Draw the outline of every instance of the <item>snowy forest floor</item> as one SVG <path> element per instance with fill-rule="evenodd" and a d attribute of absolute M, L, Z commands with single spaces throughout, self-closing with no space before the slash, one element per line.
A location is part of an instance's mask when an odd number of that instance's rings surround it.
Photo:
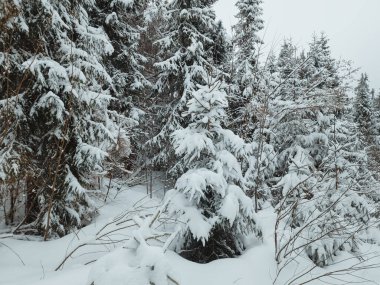
<path fill-rule="evenodd" d="M 163 195 L 163 187 L 161 182 L 157 180 L 153 183 L 156 190 L 153 200 L 146 196 L 146 187 L 142 185 L 122 189 L 116 197 L 100 207 L 99 214 L 91 224 L 76 232 L 62 238 L 45 242 L 27 237 L 12 237 L 0 236 L 0 285 L 89 285 L 88 279 L 95 260 L 106 255 L 111 251 L 122 251 L 123 239 L 132 230 L 128 228 L 115 233 L 115 240 L 120 240 L 120 243 L 108 243 L 96 241 L 97 234 L 106 224 L 125 211 L 132 208 L 134 204 L 142 199 L 148 201 L 143 205 L 153 211 L 155 205 L 159 205 Z M 273 284 L 277 274 L 278 268 L 274 259 L 274 251 L 273 230 L 276 217 L 273 208 L 269 207 L 259 213 L 260 222 L 263 229 L 264 237 L 262 242 L 252 241 L 250 246 L 243 255 L 237 258 L 219 260 L 203 265 L 187 261 L 172 251 L 165 253 L 172 271 L 179 284 L 184 285 L 267 285 Z M 300 257 L 289 265 L 281 273 L 275 284 L 303 284 L 317 276 L 354 265 L 358 262 L 357 258 L 343 254 L 337 257 L 338 265 L 333 266 L 323 269 L 318 268 L 310 273 L 305 275 L 304 279 L 289 283 L 291 279 L 312 268 L 312 263 L 306 258 Z M 357 282 L 364 284 L 380 284 L 380 269 L 376 267 L 359 271 L 352 274 L 344 270 L 338 275 L 324 278 L 320 281 L 313 281 L 306 284 L 353 284 Z M 120 285 L 131 284 L 120 274 L 115 273 L 114 280 L 108 280 L 108 285 Z M 61 270 L 55 271 L 66 255 L 78 246 L 82 246 L 65 262 Z M 365 251 L 374 257 L 380 250 L 378 245 L 366 246 Z M 380 256 L 370 260 L 368 264 L 380 263 Z M 122 272 L 123 264 L 117 264 Z"/>

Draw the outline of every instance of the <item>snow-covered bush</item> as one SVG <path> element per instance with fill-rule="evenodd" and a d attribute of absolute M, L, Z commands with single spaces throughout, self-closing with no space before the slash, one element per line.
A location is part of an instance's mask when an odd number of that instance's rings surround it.
<path fill-rule="evenodd" d="M 161 213 L 160 209 L 152 215 L 145 217 L 136 216 L 133 218 L 136 228 L 129 239 L 122 248 L 117 249 L 111 253 L 99 259 L 91 269 L 88 280 L 88 285 L 144 285 L 148 284 L 161 285 L 179 285 L 167 261 L 165 252 L 173 239 L 177 233 L 172 234 L 153 229 L 157 226 L 156 222 Z M 166 237 L 167 239 L 163 245 L 156 241 Z"/>

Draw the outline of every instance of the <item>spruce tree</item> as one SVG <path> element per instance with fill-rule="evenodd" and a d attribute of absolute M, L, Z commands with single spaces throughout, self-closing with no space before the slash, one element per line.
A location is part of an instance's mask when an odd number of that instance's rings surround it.
<path fill-rule="evenodd" d="M 18 142 L 23 141 L 31 154 L 27 161 L 33 165 L 33 172 L 26 177 L 18 176 L 26 185 L 26 218 L 23 222 L 28 222 L 47 239 L 52 235 L 63 235 L 89 222 L 95 211 L 94 205 L 89 196 L 88 189 L 93 188 L 91 180 L 94 176 L 103 173 L 103 161 L 107 155 L 107 151 L 116 141 L 119 127 L 114 123 L 124 119 L 116 113 L 110 111 L 108 107 L 112 99 L 110 92 L 112 81 L 102 62 L 103 57 L 112 54 L 113 48 L 102 28 L 91 26 L 88 11 L 94 9 L 94 2 L 82 1 L 35 1 L 29 2 L 23 1 L 18 8 L 24 15 L 22 25 L 24 29 L 15 30 L 12 37 L 23 39 L 13 43 L 13 50 L 23 50 L 23 56 L 18 59 L 20 68 L 15 71 L 16 87 L 12 91 L 20 107 L 19 113 L 25 116 Z"/>
<path fill-rule="evenodd" d="M 282 189 L 283 200 L 277 206 L 287 238 L 279 242 L 281 246 L 277 256 L 278 260 L 287 255 L 300 254 L 307 256 L 318 266 L 322 267 L 333 263 L 339 251 L 354 252 L 358 250 L 357 244 L 363 241 L 367 241 L 366 230 L 370 225 L 370 219 L 372 208 L 368 199 L 369 190 L 368 185 L 374 183 L 373 177 L 366 167 L 366 153 L 356 149 L 355 123 L 331 117 L 332 123 L 325 132 L 321 133 L 314 132 L 307 136 L 300 136 L 298 142 L 293 149 L 292 158 L 287 172 L 278 184 Z M 323 150 L 323 157 L 315 156 Z M 297 244 L 298 251 L 291 248 Z M 366 185 L 365 180 L 372 181 Z"/>
<path fill-rule="evenodd" d="M 177 0 L 168 4 L 166 36 L 158 41 L 159 46 L 167 52 L 160 52 L 164 60 L 155 64 L 160 72 L 156 86 L 159 96 L 166 96 L 160 100 L 170 103 L 160 109 L 163 121 L 159 134 L 151 141 L 159 147 L 160 152 L 156 154 L 155 160 L 161 162 L 167 161 L 172 154 L 179 158 L 173 168 L 175 173 L 182 174 L 178 179 L 173 190 L 168 192 L 166 198 L 169 213 L 177 215 L 184 222 L 179 241 L 178 248 L 186 258 L 200 262 L 208 262 L 215 259 L 234 256 L 241 253 L 244 246 L 240 235 L 254 231 L 259 231 L 256 227 L 252 203 L 245 193 L 244 179 L 237 157 L 244 156 L 244 152 L 252 150 L 252 146 L 247 145 L 230 131 L 221 126 L 227 104 L 221 72 L 213 61 L 208 61 L 210 53 L 205 48 L 214 46 L 213 40 L 209 35 L 215 34 L 217 27 L 214 13 L 211 7 L 214 1 L 191 1 Z"/>
<path fill-rule="evenodd" d="M 319 90 L 325 87 L 331 89 L 337 86 L 338 82 L 336 62 L 332 57 L 329 44 L 329 40 L 323 32 L 319 37 L 314 35 L 311 43 L 310 43 L 308 55 L 311 61 L 310 75 L 313 85 L 314 83 Z"/>
<path fill-rule="evenodd" d="M 230 110 L 230 115 L 233 119 L 231 123 L 231 127 L 236 130 L 238 135 L 244 136 L 248 140 L 253 130 L 248 130 L 243 126 L 250 126 L 256 123 L 257 119 L 252 109 L 255 104 L 260 101 L 258 97 L 260 96 L 258 72 L 259 68 L 258 62 L 260 45 L 263 43 L 258 34 L 263 28 L 262 11 L 262 0 L 239 0 L 236 4 L 238 11 L 237 17 L 238 23 L 233 27 L 234 37 L 233 41 L 236 52 L 234 60 L 234 68 L 232 76 L 232 91 L 230 95 L 231 99 Z"/>
<path fill-rule="evenodd" d="M 281 100 L 285 101 L 289 101 L 290 105 L 298 100 L 302 100 L 302 82 L 300 77 L 301 67 L 299 58 L 297 56 L 297 49 L 294 45 L 291 39 L 284 41 L 279 54 L 277 62 L 279 77 L 280 81 L 276 97 L 280 96 Z"/>
<path fill-rule="evenodd" d="M 113 54 L 105 58 L 105 65 L 108 73 L 112 75 L 112 87 L 111 94 L 119 100 L 112 101 L 111 108 L 115 111 L 129 118 L 123 122 L 123 128 L 121 128 L 118 137 L 118 143 L 113 150 L 110 160 L 111 167 L 114 175 L 118 173 L 122 174 L 126 172 L 126 168 L 132 168 L 137 162 L 137 153 L 140 152 L 143 139 L 140 134 L 143 132 L 144 107 L 144 103 L 150 91 L 151 84 L 147 78 L 146 68 L 148 61 L 142 46 L 142 41 L 143 35 L 147 29 L 147 22 L 145 18 L 145 14 L 149 6 L 149 1 L 131 1 L 113 0 L 105 1 L 96 1 L 97 7 L 93 10 L 91 16 L 99 26 L 103 26 L 114 48 Z"/>
<path fill-rule="evenodd" d="M 306 80 L 305 80 L 308 96 L 313 98 L 313 105 L 324 105 L 325 107 L 322 113 L 335 113 L 339 119 L 342 115 L 340 111 L 344 109 L 343 107 L 347 102 L 346 92 L 341 92 L 343 82 L 340 79 L 339 71 L 341 75 L 346 73 L 345 69 L 350 67 L 345 61 L 337 61 L 331 56 L 331 52 L 329 44 L 329 40 L 326 35 L 322 33 L 320 36 L 313 35 L 313 41 L 309 44 L 308 59 L 308 69 L 306 73 Z M 339 109 L 334 108 L 335 106 Z"/>
<path fill-rule="evenodd" d="M 167 193 L 167 206 L 170 213 L 175 214 L 183 223 L 179 244 L 179 249 L 183 256 L 191 260 L 199 262 L 209 262 L 216 259 L 236 256 L 240 254 L 244 248 L 242 236 L 253 233 L 261 235 L 255 216 L 254 209 L 250 198 L 245 195 L 245 181 L 237 157 L 248 155 L 252 153 L 254 146 L 250 144 L 245 144 L 243 140 L 230 131 L 222 127 L 221 123 L 226 117 L 224 109 L 228 106 L 225 93 L 221 87 L 219 82 L 209 77 L 210 81 L 198 86 L 188 101 L 185 115 L 189 117 L 190 123 L 186 128 L 173 132 L 172 139 L 176 154 L 187 170 L 177 181 L 174 189 Z"/>
<path fill-rule="evenodd" d="M 358 131 L 360 134 L 360 140 L 363 145 L 366 146 L 373 144 L 375 131 L 374 129 L 372 113 L 372 108 L 370 96 L 370 90 L 368 82 L 368 77 L 366 74 L 362 74 L 357 86 L 355 89 L 356 98 L 355 101 L 355 121 L 358 125 Z"/>
<path fill-rule="evenodd" d="M 17 185 L 17 181 L 21 181 L 26 178 L 29 173 L 33 177 L 32 171 L 33 167 L 29 158 L 32 153 L 31 149 L 27 145 L 29 131 L 26 124 L 27 116 L 23 107 L 25 101 L 23 95 L 25 75 L 19 71 L 23 69 L 22 63 L 30 56 L 30 52 L 19 48 L 19 44 L 29 32 L 29 28 L 26 23 L 23 8 L 19 1 L 7 0 L 0 3 L 0 98 L 0 195 L 6 224 L 10 224 L 15 223 L 16 203 L 24 193 L 22 192 L 23 183 Z"/>
<path fill-rule="evenodd" d="M 237 76 L 245 73 L 257 65 L 258 54 L 260 46 L 263 42 L 258 33 L 264 28 L 262 16 L 263 12 L 261 5 L 262 5 L 262 0 L 238 0 L 236 4 L 238 11 L 236 18 L 239 20 L 233 28 L 235 36 L 234 38 L 234 42 L 238 50 L 236 55 L 237 61 Z M 246 78 L 246 84 L 248 83 L 248 78 Z M 244 88 L 244 83 L 242 81 L 243 86 Z"/>
<path fill-rule="evenodd" d="M 370 90 L 367 74 L 362 74 L 355 91 L 356 96 L 355 101 L 355 120 L 357 124 L 357 131 L 359 135 L 359 139 L 362 148 L 365 148 L 368 158 L 368 168 L 374 173 L 376 178 L 379 179 L 379 162 L 380 156 L 379 133 L 379 112 L 377 106 L 376 98 L 374 98 L 374 90 Z"/>
<path fill-rule="evenodd" d="M 267 178 L 271 176 L 275 159 L 273 149 L 271 145 L 267 143 L 267 134 L 266 129 L 268 121 L 268 107 L 271 83 L 271 74 L 268 68 L 260 66 L 259 62 L 260 52 L 260 48 L 263 42 L 259 35 L 260 31 L 263 29 L 262 8 L 262 1 L 248 0 L 242 0 L 235 3 L 238 9 L 237 20 L 237 24 L 233 27 L 234 35 L 233 41 L 235 52 L 233 60 L 232 82 L 229 94 L 230 105 L 229 110 L 229 127 L 246 141 L 255 143 L 255 148 L 252 154 L 245 158 L 242 164 L 243 171 L 246 181 L 249 196 L 254 197 L 255 210 L 258 211 L 262 200 L 269 199 L 269 193 L 266 183 Z"/>
<path fill-rule="evenodd" d="M 221 70 L 227 74 L 230 74 L 231 70 L 231 64 L 230 59 L 232 52 L 232 44 L 223 25 L 222 21 L 218 21 L 216 24 L 216 29 L 215 34 L 210 34 L 213 41 L 211 50 L 212 54 L 212 58 L 211 61 Z"/>
<path fill-rule="evenodd" d="M 281 234 L 289 237 L 282 240 L 278 239 L 276 258 L 278 262 L 287 256 L 302 254 L 309 257 L 317 266 L 330 265 L 339 251 L 352 252 L 358 250 L 357 243 L 367 239 L 365 231 L 370 224 L 371 209 L 370 202 L 371 190 L 369 185 L 375 183 L 372 173 L 368 169 L 365 152 L 358 144 L 355 132 L 355 124 L 347 114 L 351 107 L 341 103 L 340 98 L 347 98 L 343 77 L 340 77 L 334 60 L 329 56 L 327 42 L 323 40 L 323 48 L 319 49 L 316 44 L 308 54 L 308 59 L 303 56 L 282 64 L 280 59 L 279 71 L 285 71 L 289 78 L 295 74 L 300 80 L 298 96 L 292 98 L 294 85 L 288 86 L 284 84 L 279 94 L 286 95 L 274 100 L 272 121 L 274 134 L 271 140 L 278 155 L 276 175 L 280 178 L 276 188 L 281 188 L 280 201 L 276 206 L 281 226 Z"/>
<path fill-rule="evenodd" d="M 112 76 L 115 95 L 119 100 L 118 101 L 120 111 L 132 111 L 133 106 L 131 102 L 138 102 L 144 95 L 145 89 L 150 86 L 150 82 L 145 78 L 144 71 L 144 65 L 147 60 L 140 49 L 141 34 L 144 32 L 146 24 L 144 20 L 144 13 L 148 5 L 147 1 L 134 1 L 110 0 L 108 1 L 97 1 L 98 8 L 92 12 L 101 26 L 103 26 L 114 48 L 112 55 L 106 58 L 106 65 L 109 72 Z"/>
<path fill-rule="evenodd" d="M 174 162 L 174 152 L 170 142 L 170 136 L 172 132 L 187 126 L 188 120 L 182 116 L 187 100 L 196 89 L 198 84 L 204 84 L 205 78 L 215 71 L 215 66 L 208 61 L 210 55 L 205 48 L 213 45 L 213 40 L 208 36 L 216 33 L 215 14 L 210 6 L 216 1 L 184 0 L 176 0 L 163 5 L 162 10 L 164 23 L 161 29 L 161 37 L 155 42 L 158 48 L 157 61 L 154 65 L 157 73 L 157 79 L 154 87 L 153 102 L 150 112 L 155 115 L 151 119 L 155 124 L 155 135 L 147 142 L 151 159 L 154 164 L 162 166 L 166 169 L 171 169 L 173 174 L 182 172 L 182 166 Z"/>

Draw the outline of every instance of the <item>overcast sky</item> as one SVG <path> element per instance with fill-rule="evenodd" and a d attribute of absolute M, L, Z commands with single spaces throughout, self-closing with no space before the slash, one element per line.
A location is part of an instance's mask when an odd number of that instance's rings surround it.
<path fill-rule="evenodd" d="M 300 47 L 305 46 L 310 40 L 314 32 L 324 32 L 328 35 L 333 54 L 336 58 L 340 58 L 352 60 L 356 66 L 361 67 L 361 72 L 367 72 L 369 76 L 371 87 L 379 91 L 380 87 L 380 0 L 264 0 L 265 42 L 268 47 L 274 45 L 277 51 L 280 46 L 284 38 L 292 37 L 295 44 Z M 218 18 L 222 19 L 227 29 L 236 22 L 234 17 L 237 13 L 235 5 L 236 0 L 219 0 L 215 7 Z"/>

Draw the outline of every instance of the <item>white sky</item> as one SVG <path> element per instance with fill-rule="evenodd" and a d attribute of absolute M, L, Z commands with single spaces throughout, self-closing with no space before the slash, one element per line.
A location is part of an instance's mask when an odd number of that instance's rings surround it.
<path fill-rule="evenodd" d="M 380 0 L 264 0 L 263 9 L 264 9 L 265 31 L 264 41 L 268 48 L 273 45 L 277 51 L 280 46 L 284 38 L 292 37 L 295 44 L 300 47 L 305 46 L 311 39 L 313 32 L 325 32 L 330 39 L 330 43 L 333 54 L 336 58 L 340 58 L 352 60 L 355 66 L 362 67 L 359 72 L 367 72 L 369 76 L 371 87 L 379 91 L 380 87 Z M 222 19 L 227 29 L 236 22 L 234 16 L 238 13 L 235 4 L 236 0 L 219 0 L 215 7 L 218 18 Z"/>

